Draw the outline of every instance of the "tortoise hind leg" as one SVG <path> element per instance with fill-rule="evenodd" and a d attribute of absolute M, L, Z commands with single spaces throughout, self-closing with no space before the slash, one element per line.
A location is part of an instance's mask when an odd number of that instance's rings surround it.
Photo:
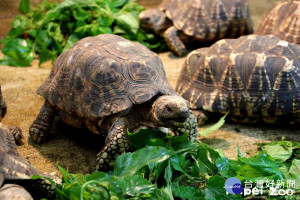
<path fill-rule="evenodd" d="M 178 56 L 183 56 L 187 54 L 187 51 L 185 46 L 178 35 L 179 33 L 177 29 L 173 26 L 170 26 L 164 33 L 164 37 L 166 41 L 167 44 L 171 50 L 172 51 Z"/>
<path fill-rule="evenodd" d="M 55 109 L 47 102 L 45 102 L 41 109 L 39 114 L 36 119 L 31 126 L 29 130 L 29 134 L 34 143 L 38 143 L 38 144 L 47 140 L 49 136 L 54 120 L 56 113 Z"/>
<path fill-rule="evenodd" d="M 115 160 L 117 156 L 122 154 L 123 153 L 131 150 L 131 146 L 129 138 L 127 133 L 128 123 L 126 119 L 124 118 L 117 118 L 111 127 L 106 140 L 105 142 L 105 146 L 97 156 L 97 163 L 96 170 L 101 171 L 106 171 L 113 167 L 114 163 Z"/>

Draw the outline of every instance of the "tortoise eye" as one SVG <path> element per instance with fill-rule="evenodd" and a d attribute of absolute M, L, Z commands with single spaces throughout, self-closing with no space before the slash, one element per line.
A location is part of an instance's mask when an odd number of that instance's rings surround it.
<path fill-rule="evenodd" d="M 167 105 L 167 110 L 168 112 L 172 112 L 172 109 L 168 106 Z"/>

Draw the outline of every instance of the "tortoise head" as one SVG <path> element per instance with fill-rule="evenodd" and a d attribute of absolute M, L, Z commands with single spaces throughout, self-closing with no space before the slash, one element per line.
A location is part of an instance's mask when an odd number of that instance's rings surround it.
<path fill-rule="evenodd" d="M 0 122 L 5 115 L 7 111 L 7 108 L 3 98 L 1 90 L 1 85 L 0 88 Z"/>
<path fill-rule="evenodd" d="M 167 18 L 164 12 L 158 9 L 149 9 L 140 13 L 139 18 L 141 26 L 144 30 L 154 30 L 159 31 L 167 28 Z"/>
<path fill-rule="evenodd" d="M 182 98 L 183 97 L 172 95 L 164 95 L 159 97 L 153 102 L 152 107 L 152 113 L 155 120 L 163 126 L 166 127 L 175 127 L 182 126 L 183 124 L 187 119 L 190 115 L 189 102 Z"/>

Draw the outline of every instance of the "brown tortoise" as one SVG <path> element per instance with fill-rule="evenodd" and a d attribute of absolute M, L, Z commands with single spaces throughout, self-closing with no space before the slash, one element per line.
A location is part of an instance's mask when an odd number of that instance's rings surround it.
<path fill-rule="evenodd" d="M 18 151 L 16 144 L 16 140 L 8 129 L 4 128 L 0 128 L 0 200 L 25 200 L 38 199 L 45 198 L 50 199 L 54 198 L 55 192 L 55 188 L 50 183 L 43 179 L 29 179 L 34 175 L 39 175 L 39 171 L 29 164 L 25 158 L 21 157 Z"/>
<path fill-rule="evenodd" d="M 168 83 L 162 62 L 158 56 L 139 43 L 129 41 L 121 37 L 110 34 L 103 34 L 98 36 L 85 38 L 76 43 L 73 47 L 58 57 L 49 76 L 38 90 L 38 94 L 45 98 L 45 102 L 37 118 L 30 128 L 30 137 L 36 144 L 45 141 L 49 134 L 55 115 L 59 115 L 65 123 L 78 127 L 86 127 L 91 131 L 106 137 L 105 146 L 97 156 L 97 170 L 106 170 L 112 166 L 117 155 L 130 150 L 130 144 L 126 129 L 133 131 L 141 126 L 152 127 L 166 127 L 173 128 L 176 133 L 180 134 L 187 132 L 192 141 L 197 137 L 197 123 L 189 108 L 189 103 L 177 94 Z"/>
<path fill-rule="evenodd" d="M 51 184 L 42 179 L 30 180 L 31 176 L 39 173 L 36 169 L 29 164 L 25 159 L 21 157 L 18 151 L 16 144 L 23 144 L 22 140 L 23 136 L 21 131 L 22 130 L 15 126 L 6 127 L 0 123 L 0 199 L 3 200 L 25 200 L 45 198 L 49 198 L 53 197 L 54 193 L 54 189 Z M 7 108 L 2 95 L 0 85 L 0 122 L 6 113 Z"/>
<path fill-rule="evenodd" d="M 283 122 L 296 123 L 300 121 L 300 46 L 281 40 L 274 36 L 264 36 L 250 35 L 241 37 L 237 39 L 225 39 L 218 42 L 209 48 L 198 49 L 190 53 L 187 57 L 176 86 L 176 91 L 186 99 L 190 101 L 191 109 L 198 120 L 198 124 L 203 124 L 207 119 L 209 113 L 220 113 L 225 114 L 228 110 L 232 120 L 240 122 L 254 122 L 260 119 L 268 123 Z"/>
<path fill-rule="evenodd" d="M 188 2 L 185 0 L 165 0 L 159 5 L 158 9 L 150 9 L 142 12 L 139 17 L 140 19 L 141 27 L 147 30 L 154 30 L 163 35 L 169 47 L 176 55 L 181 56 L 186 54 L 187 52 L 185 45 L 187 43 L 195 42 L 204 43 L 217 41 L 224 38 L 233 38 L 252 33 L 253 31 L 252 21 L 249 14 L 248 0 L 189 0 Z"/>
<path fill-rule="evenodd" d="M 262 21 L 255 34 L 262 35 L 267 35 L 271 34 L 279 38 L 287 41 L 293 43 L 300 44 L 300 2 L 299 0 L 285 0 L 278 2 L 272 7 L 270 9 L 265 15 Z"/>

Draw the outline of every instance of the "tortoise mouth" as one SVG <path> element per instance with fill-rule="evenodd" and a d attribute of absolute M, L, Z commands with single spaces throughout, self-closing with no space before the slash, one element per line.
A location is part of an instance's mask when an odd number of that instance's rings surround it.
<path fill-rule="evenodd" d="M 170 128 L 175 127 L 182 127 L 184 123 L 186 120 L 186 118 L 185 118 L 181 117 L 183 118 L 173 119 L 169 119 L 161 120 L 166 126 Z"/>

